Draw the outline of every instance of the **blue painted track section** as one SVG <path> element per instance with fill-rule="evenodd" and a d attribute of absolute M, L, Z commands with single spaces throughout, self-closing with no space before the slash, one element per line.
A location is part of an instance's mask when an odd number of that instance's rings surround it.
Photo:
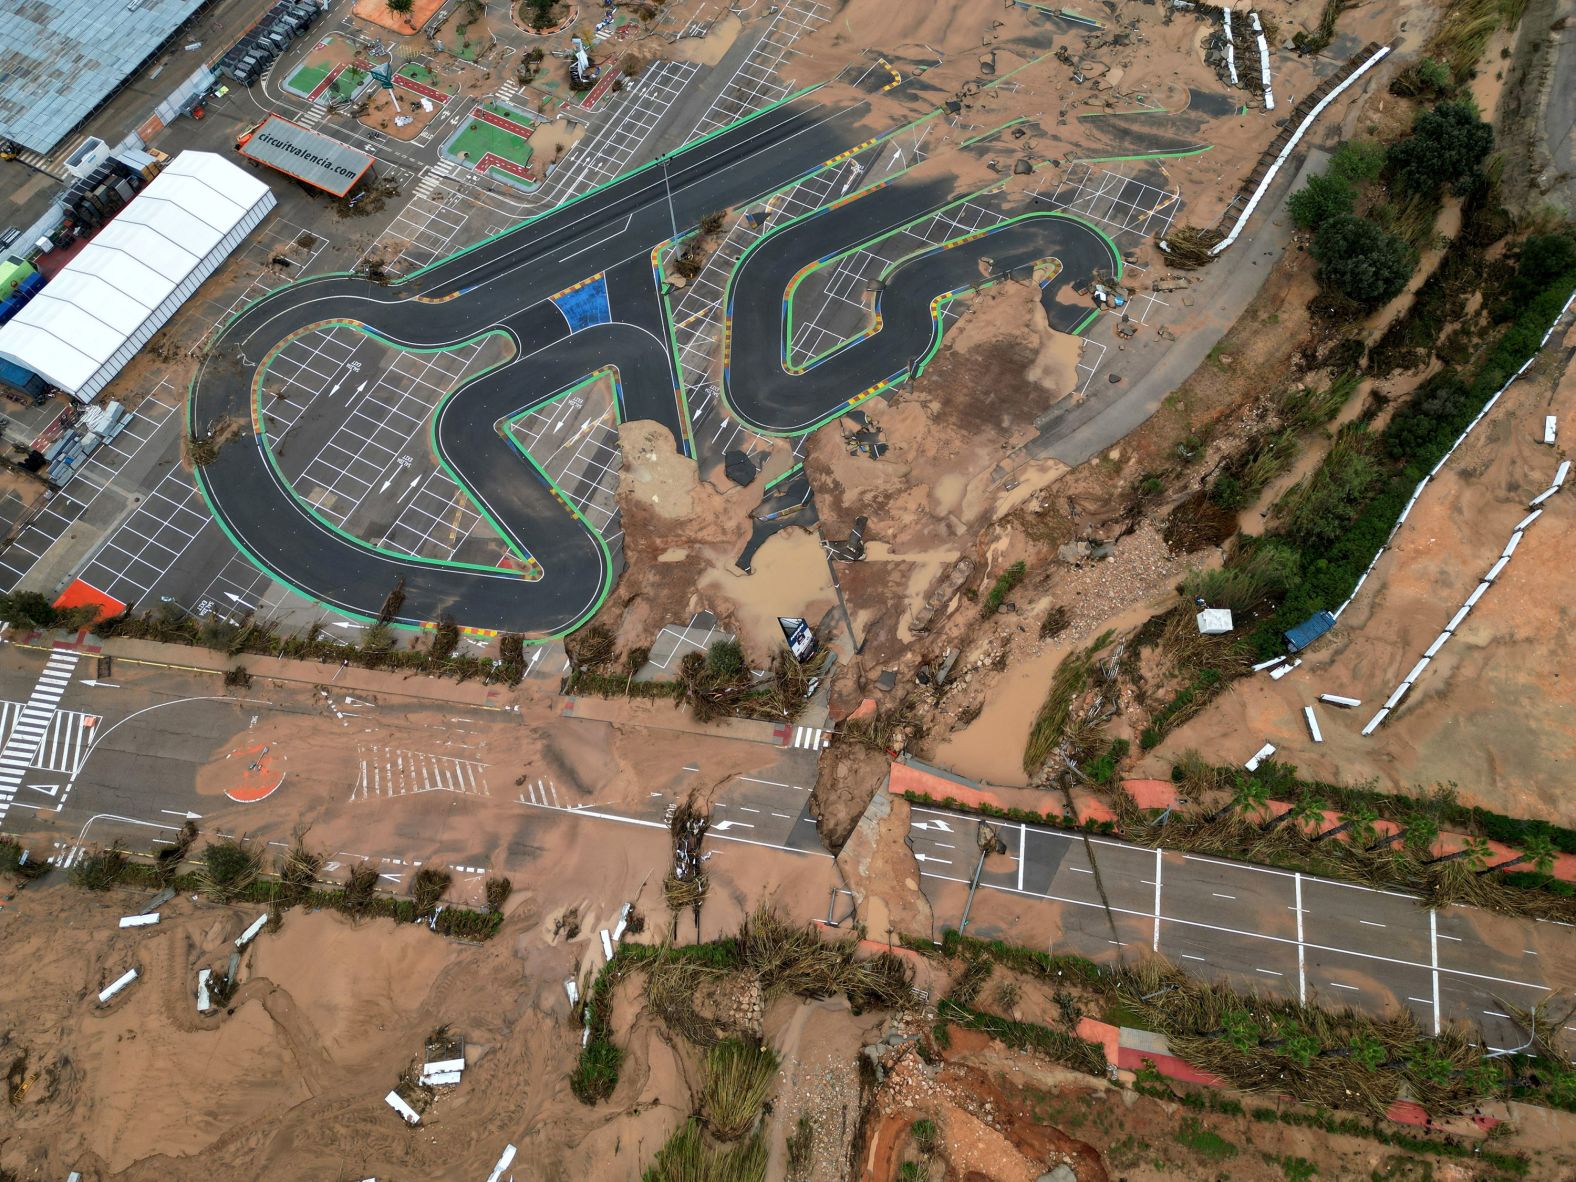
<path fill-rule="evenodd" d="M 599 274 L 552 298 L 554 304 L 564 316 L 572 333 L 584 328 L 611 322 L 610 305 L 605 275 Z"/>

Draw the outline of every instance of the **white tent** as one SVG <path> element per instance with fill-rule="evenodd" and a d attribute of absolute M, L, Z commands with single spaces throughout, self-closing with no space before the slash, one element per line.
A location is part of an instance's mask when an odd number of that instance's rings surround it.
<path fill-rule="evenodd" d="M 33 372 L 85 402 L 90 401 L 169 319 L 276 205 L 269 186 L 212 152 L 183 151 L 68 263 L 0 332 L 0 356 Z"/>

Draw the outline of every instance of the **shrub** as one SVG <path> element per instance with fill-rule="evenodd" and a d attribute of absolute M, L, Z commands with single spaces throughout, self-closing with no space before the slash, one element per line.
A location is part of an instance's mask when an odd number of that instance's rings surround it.
<path fill-rule="evenodd" d="M 1295 223 L 1304 229 L 1316 229 L 1332 217 L 1353 213 L 1357 193 L 1349 181 L 1330 173 L 1311 175 L 1306 186 L 1291 196 L 1288 207 Z"/>
<path fill-rule="evenodd" d="M 1312 253 L 1320 264 L 1319 277 L 1322 282 L 1357 304 L 1372 305 L 1389 300 L 1403 289 L 1415 266 L 1414 256 L 1404 240 L 1385 231 L 1372 221 L 1352 214 L 1335 215 L 1323 222 L 1315 238 Z"/>
<path fill-rule="evenodd" d="M 1480 119 L 1474 105 L 1466 101 L 1441 103 L 1433 109 L 1419 112 L 1414 121 L 1411 135 L 1390 147 L 1387 161 L 1403 188 L 1422 195 L 1435 195 L 1446 185 L 1459 195 L 1465 195 L 1480 179 L 1480 166 L 1492 148 L 1494 139 L 1492 128 Z"/>
<path fill-rule="evenodd" d="M 1242 509 L 1249 501 L 1248 493 L 1239 480 L 1229 472 L 1223 472 L 1211 487 L 1208 494 L 1209 499 L 1220 508 L 1232 512 Z"/>
<path fill-rule="evenodd" d="M 127 855 L 117 842 L 108 849 L 102 849 L 81 857 L 71 866 L 70 881 L 80 888 L 99 891 L 105 891 L 118 882 L 127 864 Z"/>

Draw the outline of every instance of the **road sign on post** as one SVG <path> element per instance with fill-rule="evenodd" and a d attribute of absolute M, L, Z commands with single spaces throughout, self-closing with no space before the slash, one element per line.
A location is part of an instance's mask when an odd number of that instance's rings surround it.
<path fill-rule="evenodd" d="M 779 617 L 779 623 L 783 631 L 789 650 L 796 660 L 803 662 L 813 656 L 818 649 L 818 645 L 811 629 L 805 619 Z"/>

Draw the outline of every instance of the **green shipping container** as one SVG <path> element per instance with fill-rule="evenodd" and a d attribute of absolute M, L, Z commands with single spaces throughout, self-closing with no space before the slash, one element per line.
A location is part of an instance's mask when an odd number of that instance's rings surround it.
<path fill-rule="evenodd" d="M 13 295 L 21 283 L 35 272 L 34 266 L 27 262 L 13 259 L 0 262 L 0 299 Z"/>

